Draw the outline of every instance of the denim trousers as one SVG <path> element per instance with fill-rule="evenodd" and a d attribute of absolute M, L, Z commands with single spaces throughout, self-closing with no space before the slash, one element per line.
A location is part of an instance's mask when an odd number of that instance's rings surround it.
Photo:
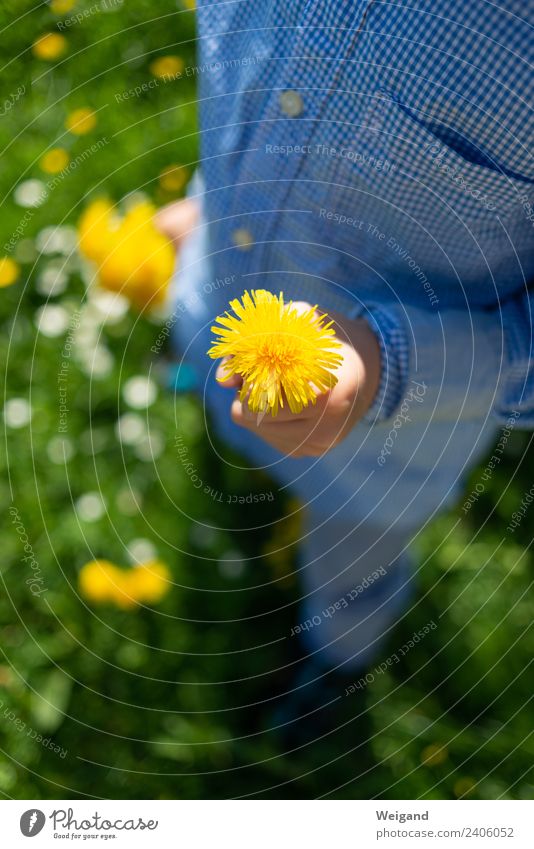
<path fill-rule="evenodd" d="M 362 668 L 380 652 L 380 646 L 412 599 L 418 566 L 409 550 L 413 540 L 437 514 L 449 508 L 459 498 L 467 472 L 484 456 L 497 435 L 497 425 L 489 413 L 491 403 L 465 419 L 451 402 L 450 411 L 435 415 L 435 401 L 439 394 L 439 379 L 407 386 L 398 412 L 385 422 L 357 424 L 344 441 L 320 458 L 293 459 L 279 454 L 254 434 L 231 423 L 230 408 L 234 393 L 218 385 L 214 376 L 217 364 L 207 357 L 214 318 L 227 310 L 229 300 L 240 295 L 233 281 L 218 280 L 210 266 L 206 229 L 201 227 L 183 248 L 174 286 L 173 341 L 175 355 L 196 370 L 198 390 L 209 413 L 207 423 L 227 445 L 240 453 L 252 467 L 266 471 L 283 490 L 293 493 L 304 506 L 305 521 L 300 546 L 299 568 L 300 592 L 299 634 L 319 663 L 326 667 Z M 463 340 L 457 340 L 460 352 Z"/>

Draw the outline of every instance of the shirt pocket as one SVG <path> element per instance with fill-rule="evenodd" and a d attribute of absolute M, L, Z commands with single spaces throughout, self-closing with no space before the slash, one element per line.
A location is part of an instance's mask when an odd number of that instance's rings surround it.
<path fill-rule="evenodd" d="M 460 141 L 458 147 L 443 141 L 424 122 L 424 118 L 393 97 L 386 99 L 374 128 L 381 154 L 393 164 L 389 189 L 402 203 L 403 208 L 408 212 L 421 213 L 426 207 L 434 218 L 442 214 L 449 218 L 456 216 L 465 221 L 492 229 L 500 227 L 498 219 L 519 218 L 523 199 L 532 193 L 532 181 L 515 174 L 507 173 L 492 165 L 491 158 L 486 155 L 484 164 L 474 161 L 478 152 L 476 141 L 464 139 L 460 132 L 455 133 Z"/>
<path fill-rule="evenodd" d="M 493 304 L 496 288 L 512 292 L 534 273 L 533 231 L 534 219 L 531 204 L 532 182 L 475 162 L 441 139 L 412 112 L 383 89 L 375 89 L 362 109 L 339 108 L 329 128 L 330 155 L 320 158 L 331 170 L 322 174 L 322 206 L 334 212 L 337 220 L 351 216 L 363 220 L 360 229 L 329 225 L 328 240 L 339 249 L 354 255 L 370 269 L 377 268 L 391 280 L 404 281 L 413 289 L 409 260 L 418 265 L 440 293 L 440 302 L 465 303 L 465 291 L 475 292 L 480 304 Z M 327 129 L 318 126 L 313 141 L 318 142 Z M 347 258 L 347 275 L 356 275 Z"/>

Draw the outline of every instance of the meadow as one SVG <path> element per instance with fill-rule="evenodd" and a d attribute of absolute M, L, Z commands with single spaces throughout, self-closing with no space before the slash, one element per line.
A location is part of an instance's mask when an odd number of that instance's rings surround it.
<path fill-rule="evenodd" d="M 95 286 L 94 267 L 79 246 L 81 216 L 102 196 L 125 211 L 144 204 L 150 210 L 182 196 L 198 162 L 194 9 L 171 0 L 124 2 L 5 0 L 0 7 L 3 50 L 0 105 L 0 351 L 4 370 L 0 592 L 0 792 L 4 798 L 490 798 L 531 798 L 534 791 L 532 715 L 532 562 L 529 506 L 534 456 L 530 435 L 511 428 L 491 469 L 484 462 L 465 484 L 465 498 L 454 511 L 436 520 L 419 542 L 418 598 L 384 649 L 385 659 L 413 640 L 399 660 L 372 670 L 365 687 L 341 699 L 339 732 L 290 753 L 264 725 L 262 707 L 284 684 L 284 659 L 292 626 L 299 620 L 294 572 L 300 507 L 237 458 L 234 466 L 214 463 L 200 401 L 189 391 L 172 392 L 164 357 L 164 309 L 147 311 Z M 109 574 L 132 590 L 109 592 Z M 157 565 L 150 574 L 138 570 L 145 563 Z M 412 636 L 434 622 L 418 642 Z"/>

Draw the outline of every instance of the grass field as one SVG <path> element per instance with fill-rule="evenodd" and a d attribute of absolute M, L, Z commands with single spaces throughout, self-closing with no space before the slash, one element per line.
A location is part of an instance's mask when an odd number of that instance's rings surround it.
<path fill-rule="evenodd" d="M 516 529 L 507 528 L 532 485 L 533 452 L 528 433 L 506 436 L 502 459 L 489 474 L 476 470 L 465 491 L 478 493 L 471 507 L 438 519 L 422 538 L 419 597 L 385 650 L 387 657 L 430 621 L 440 624 L 398 662 L 375 674 L 363 693 L 343 698 L 339 714 L 345 731 L 287 755 L 274 735 L 258 733 L 257 704 L 283 684 L 273 672 L 283 665 L 284 640 L 298 617 L 295 607 L 298 589 L 292 574 L 298 530 L 293 503 L 285 499 L 238 505 L 217 494 L 271 491 L 275 484 L 255 473 L 213 464 L 200 404 L 192 395 L 167 393 L 159 358 L 151 352 L 163 321 L 99 298 L 91 284 L 92 270 L 76 249 L 76 227 L 86 205 L 104 192 L 114 203 L 141 193 L 158 206 L 180 196 L 197 162 L 194 12 L 171 1 L 134 3 L 7 0 L 0 7 L 3 50 L 0 107 L 0 246 L 0 278 L 1 362 L 5 364 L 5 447 L 0 485 L 3 506 L 0 611 L 0 791 L 7 798 L 223 798 L 244 796 L 366 798 L 531 798 L 534 791 L 532 717 L 532 564 L 529 508 Z M 94 600 L 80 590 L 80 569 L 97 558 L 128 569 L 136 562 L 159 560 L 171 575 L 157 599 L 139 605 Z M 180 437 L 187 444 L 188 458 L 211 495 L 198 491 L 177 452 Z M 264 530 L 235 534 L 224 528 L 264 526 Z"/>

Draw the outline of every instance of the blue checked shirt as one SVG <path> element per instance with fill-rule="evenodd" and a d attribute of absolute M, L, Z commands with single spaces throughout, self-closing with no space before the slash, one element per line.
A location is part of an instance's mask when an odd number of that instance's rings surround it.
<path fill-rule="evenodd" d="M 366 420 L 382 421 L 396 414 L 410 380 L 426 386 L 431 416 L 438 420 L 483 419 L 491 412 L 504 423 L 514 410 L 524 426 L 534 426 L 534 371 L 532 367 L 531 285 L 534 280 L 534 180 L 532 88 L 534 4 L 512 0 L 502 6 L 482 0 L 440 0 L 385 2 L 381 0 L 198 0 L 201 155 L 201 194 L 211 280 L 232 280 L 231 286 L 211 287 L 204 303 L 214 316 L 246 288 L 265 288 L 354 316 L 365 316 L 380 338 L 383 381 Z"/>

